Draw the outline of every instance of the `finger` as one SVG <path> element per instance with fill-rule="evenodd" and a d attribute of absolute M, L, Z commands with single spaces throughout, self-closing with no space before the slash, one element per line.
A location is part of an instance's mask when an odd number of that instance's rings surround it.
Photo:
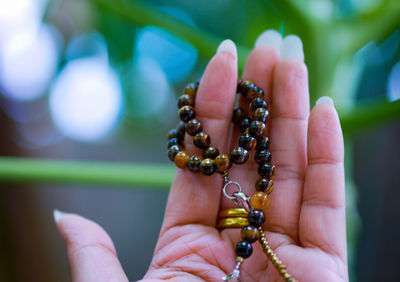
<path fill-rule="evenodd" d="M 345 205 L 344 174 L 344 151 L 343 138 L 339 120 L 331 98 L 325 97 L 319 100 L 311 113 L 309 122 L 308 145 L 308 164 L 306 176 L 300 220 L 300 241 L 303 246 L 313 248 L 318 248 L 335 255 L 339 256 L 344 262 L 346 259 Z"/>
<path fill-rule="evenodd" d="M 236 90 L 237 80 L 237 61 L 236 48 L 233 42 L 229 40 L 224 40 L 218 48 L 217 54 L 210 61 L 202 77 L 196 97 L 196 118 L 202 122 L 204 127 L 203 131 L 209 134 L 211 141 L 211 145 L 217 147 L 221 153 L 227 153 L 228 139 Z M 162 232 L 173 226 L 182 224 L 197 223 L 209 225 L 215 225 L 220 198 L 220 188 L 222 185 L 222 180 L 221 175 L 205 176 L 200 173 L 193 173 L 187 170 L 178 169 L 168 199 Z"/>
<path fill-rule="evenodd" d="M 119 261 L 113 244 L 110 238 L 104 230 L 97 224 L 78 215 L 65 213 L 55 210 L 54 217 L 59 232 L 66 244 L 70 270 L 73 281 L 128 281 Z"/>

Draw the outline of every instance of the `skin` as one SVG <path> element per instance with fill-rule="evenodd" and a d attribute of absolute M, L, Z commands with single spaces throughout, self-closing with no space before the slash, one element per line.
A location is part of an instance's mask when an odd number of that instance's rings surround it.
<path fill-rule="evenodd" d="M 303 62 L 289 59 L 281 61 L 277 50 L 268 46 L 261 46 L 254 49 L 248 57 L 243 78 L 252 80 L 265 91 L 265 98 L 270 104 L 269 128 L 267 134 L 271 140 L 270 148 L 277 171 L 274 181 L 275 188 L 271 195 L 271 204 L 265 211 L 266 221 L 263 227 L 272 248 L 291 274 L 299 281 L 348 281 L 345 218 L 345 200 L 343 159 L 344 153 L 342 132 L 335 108 L 329 103 L 316 104 L 310 114 L 307 68 Z M 142 281 L 172 280 L 177 281 L 221 281 L 221 277 L 232 271 L 235 265 L 234 247 L 240 239 L 239 229 L 225 229 L 221 231 L 215 228 L 218 212 L 222 209 L 235 207 L 232 201 L 221 196 L 222 178 L 218 174 L 208 177 L 185 170 L 178 169 L 170 191 L 164 220 L 150 267 Z M 99 225 L 78 215 L 65 214 L 56 222 L 59 232 L 66 243 L 71 274 L 74 281 L 128 281 L 118 259 L 111 239 Z M 230 136 L 232 110 L 234 105 L 237 76 L 237 59 L 232 53 L 225 51 L 216 54 L 209 63 L 203 75 L 196 99 L 196 112 L 198 119 L 202 121 L 206 132 L 211 136 L 211 142 L 223 153 L 228 153 L 237 143 L 240 133 L 235 128 Z M 253 243 L 253 256 L 243 262 L 240 278 L 244 281 L 282 281 L 277 271 L 267 259 L 259 243 Z M 254 184 L 257 179 L 257 166 L 251 154 L 249 161 L 242 166 L 234 165 L 229 173 L 230 179 L 239 181 L 246 195 L 254 194 Z M 196 151 L 188 136 L 185 141 L 188 152 Z M 246 109 L 246 102 L 242 99 L 239 103 Z"/>

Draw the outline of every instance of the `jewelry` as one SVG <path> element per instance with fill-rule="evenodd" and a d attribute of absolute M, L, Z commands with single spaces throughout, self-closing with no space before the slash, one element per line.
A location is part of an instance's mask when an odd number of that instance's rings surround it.
<path fill-rule="evenodd" d="M 199 83 L 192 83 L 186 86 L 183 94 L 178 100 L 179 115 L 180 121 L 176 129 L 171 130 L 168 134 L 168 157 L 175 162 L 177 167 L 183 169 L 187 168 L 193 172 L 201 172 L 208 177 L 216 172 L 221 174 L 224 180 L 223 195 L 243 209 L 231 209 L 220 211 L 217 228 L 231 228 L 242 227 L 241 232 L 242 241 L 236 244 L 236 268 L 229 274 L 221 279 L 226 280 L 239 278 L 241 265 L 244 259 L 249 257 L 252 253 L 252 243 L 259 240 L 265 253 L 282 277 L 287 281 L 295 282 L 294 278 L 289 275 L 285 267 L 270 247 L 262 228 L 265 219 L 263 210 L 267 208 L 270 201 L 269 194 L 273 191 L 274 185 L 272 179 L 276 172 L 276 167 L 270 163 L 272 154 L 268 151 L 269 143 L 269 138 L 264 135 L 266 127 L 265 123 L 269 115 L 267 102 L 263 99 L 264 91 L 249 80 L 239 80 L 237 86 L 237 92 L 242 94 L 250 103 L 250 109 L 251 117 L 248 117 L 242 108 L 234 108 L 232 120 L 239 128 L 242 134 L 239 139 L 239 146 L 234 148 L 230 154 L 221 154 L 217 148 L 211 145 L 210 136 L 204 132 L 202 123 L 196 119 L 195 108 L 195 98 Z M 256 149 L 255 160 L 259 165 L 258 174 L 262 177 L 255 182 L 256 192 L 250 197 L 243 193 L 239 182 L 228 179 L 228 172 L 233 163 L 239 165 L 245 163 L 249 158 L 248 150 Z M 202 157 L 195 155 L 191 156 L 183 150 L 185 133 L 194 137 L 193 141 L 196 147 L 202 149 Z"/>

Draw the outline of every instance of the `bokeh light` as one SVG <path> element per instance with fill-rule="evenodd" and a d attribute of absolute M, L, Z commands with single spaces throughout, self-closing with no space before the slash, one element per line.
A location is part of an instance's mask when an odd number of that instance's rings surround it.
<path fill-rule="evenodd" d="M 400 60 L 393 68 L 391 71 L 388 81 L 387 85 L 388 93 L 388 97 L 390 101 L 394 101 L 400 99 Z"/>

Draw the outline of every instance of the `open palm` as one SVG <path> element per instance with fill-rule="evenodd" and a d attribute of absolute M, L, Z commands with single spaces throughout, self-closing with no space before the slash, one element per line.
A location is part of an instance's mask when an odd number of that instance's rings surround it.
<path fill-rule="evenodd" d="M 266 220 L 263 228 L 272 248 L 293 276 L 299 281 L 348 281 L 347 270 L 343 153 L 343 139 L 337 114 L 333 106 L 327 99 L 316 105 L 310 114 L 307 69 L 301 60 L 280 57 L 279 49 L 264 44 L 259 44 L 249 55 L 242 78 L 252 80 L 265 91 L 266 99 L 270 105 L 269 134 L 271 141 L 270 149 L 277 172 L 274 180 L 275 188 L 271 195 L 271 205 L 265 210 Z M 220 175 L 206 176 L 179 169 L 178 170 L 170 192 L 162 228 L 151 265 L 142 281 L 174 280 L 179 281 L 218 281 L 233 269 L 235 264 L 234 247 L 240 239 L 239 229 L 215 229 L 218 214 L 221 209 L 234 207 L 234 203 L 221 195 L 222 179 Z M 236 144 L 240 133 L 236 128 L 231 132 L 232 111 L 234 106 L 238 73 L 236 52 L 233 45 L 225 42 L 208 64 L 201 81 L 196 98 L 196 114 L 211 137 L 211 143 L 223 153 L 229 153 Z M 79 216 L 70 214 L 56 214 L 57 226 L 67 245 L 71 271 L 74 281 L 127 281 L 126 277 L 118 260 L 111 239 L 98 225 Z M 268 260 L 258 243 L 253 243 L 253 255 L 243 262 L 241 277 L 242 281 L 281 281 L 278 272 Z M 247 195 L 254 193 L 254 184 L 257 179 L 257 166 L 252 157 L 242 166 L 234 165 L 229 172 L 230 179 L 238 181 Z M 190 153 L 195 151 L 191 138 L 185 138 L 186 148 Z M 246 101 L 238 99 L 241 106 L 247 108 Z"/>

